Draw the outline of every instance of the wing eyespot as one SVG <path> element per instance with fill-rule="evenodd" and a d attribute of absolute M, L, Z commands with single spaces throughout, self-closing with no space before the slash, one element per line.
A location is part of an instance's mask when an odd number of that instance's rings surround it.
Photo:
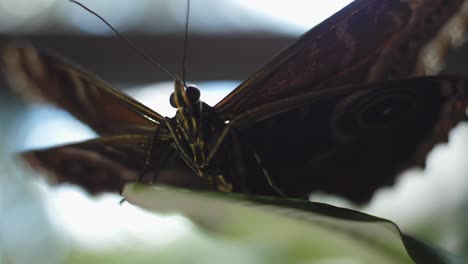
<path fill-rule="evenodd" d="M 391 88 L 389 89 L 374 89 L 354 94 L 346 98 L 335 108 L 332 119 L 332 125 L 335 136 L 342 139 L 347 138 L 377 136 L 385 136 L 403 127 L 405 123 L 410 123 L 413 117 L 413 110 L 417 107 L 419 99 L 415 93 L 408 89 Z"/>

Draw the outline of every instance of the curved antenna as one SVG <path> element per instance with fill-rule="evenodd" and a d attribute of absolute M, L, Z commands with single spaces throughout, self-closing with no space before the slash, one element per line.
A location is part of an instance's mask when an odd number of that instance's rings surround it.
<path fill-rule="evenodd" d="M 182 66 L 182 78 L 184 86 L 187 87 L 186 82 L 186 59 L 187 55 L 188 37 L 188 30 L 189 22 L 190 4 L 190 0 L 187 0 L 186 16 L 185 25 L 184 47 L 183 56 L 182 61 L 183 59 Z"/>
<path fill-rule="evenodd" d="M 108 26 L 119 38 L 125 42 L 135 50 L 144 58 L 148 61 L 166 74 L 174 81 L 175 81 L 175 77 L 169 73 L 169 71 L 165 69 L 162 65 L 158 63 L 154 60 L 148 56 L 143 53 L 135 44 L 121 34 L 109 23 L 102 17 L 84 5 L 77 1 L 73 0 L 69 0 L 69 2 L 76 4 L 90 13 L 95 16 Z"/>

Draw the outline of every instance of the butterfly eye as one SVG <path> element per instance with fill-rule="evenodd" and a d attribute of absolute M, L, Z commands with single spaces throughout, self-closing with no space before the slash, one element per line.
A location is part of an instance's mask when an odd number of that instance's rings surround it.
<path fill-rule="evenodd" d="M 198 88 L 192 85 L 189 85 L 186 89 L 186 93 L 189 99 L 192 103 L 198 102 L 200 97 L 200 92 Z"/>
<path fill-rule="evenodd" d="M 177 108 L 177 106 L 175 102 L 175 97 L 174 93 L 171 93 L 169 101 L 171 106 L 175 108 Z"/>

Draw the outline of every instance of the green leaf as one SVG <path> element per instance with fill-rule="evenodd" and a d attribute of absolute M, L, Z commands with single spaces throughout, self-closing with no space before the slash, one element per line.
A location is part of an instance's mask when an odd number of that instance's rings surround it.
<path fill-rule="evenodd" d="M 203 227 L 224 239 L 240 241 L 247 245 L 261 245 L 269 248 L 276 253 L 281 252 L 288 260 L 298 262 L 320 261 L 319 263 L 435 263 L 467 263 L 462 259 L 428 245 L 402 233 L 393 222 L 353 210 L 331 206 L 326 204 L 309 202 L 302 200 L 290 200 L 268 197 L 255 197 L 236 194 L 228 194 L 209 192 L 199 192 L 163 187 L 159 187 L 137 184 L 130 184 L 125 187 L 123 194 L 128 202 L 156 212 L 181 212 Z"/>

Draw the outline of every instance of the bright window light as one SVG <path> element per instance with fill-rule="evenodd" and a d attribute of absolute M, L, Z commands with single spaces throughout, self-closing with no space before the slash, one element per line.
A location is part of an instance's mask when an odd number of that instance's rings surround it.
<path fill-rule="evenodd" d="M 316 25 L 347 5 L 353 1 L 351 0 L 316 1 L 304 0 L 291 0 L 287 1 L 279 0 L 236 0 L 242 5 L 255 11 L 284 21 L 294 27 L 298 27 L 306 30 Z"/>

